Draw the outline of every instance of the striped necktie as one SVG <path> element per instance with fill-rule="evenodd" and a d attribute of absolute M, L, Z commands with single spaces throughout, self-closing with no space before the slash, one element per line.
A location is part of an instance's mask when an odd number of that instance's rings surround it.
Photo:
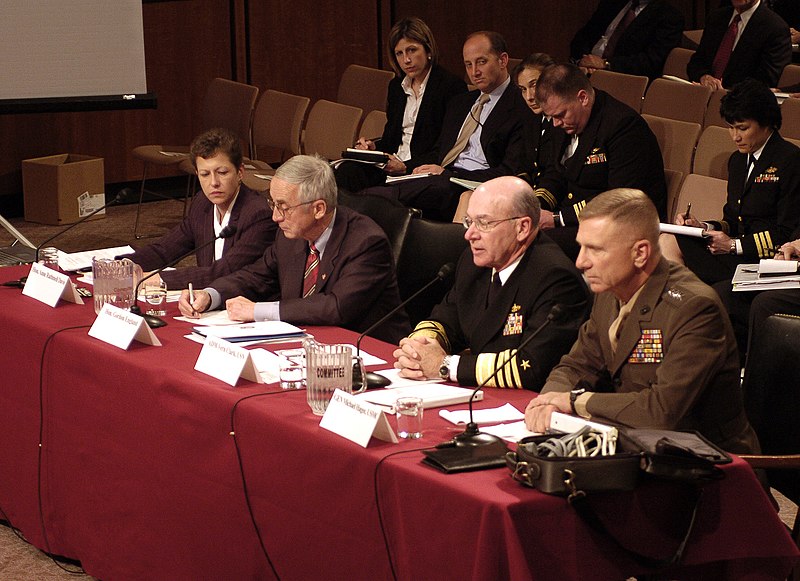
<path fill-rule="evenodd" d="M 303 283 L 303 298 L 306 298 L 315 292 L 319 268 L 319 253 L 313 243 L 310 243 L 309 247 L 309 251 L 304 272 Z"/>
<path fill-rule="evenodd" d="M 728 63 L 733 50 L 738 31 L 739 22 L 741 22 L 741 16 L 736 14 L 721 42 L 712 64 L 712 75 L 718 79 L 722 79 L 723 75 Z"/>

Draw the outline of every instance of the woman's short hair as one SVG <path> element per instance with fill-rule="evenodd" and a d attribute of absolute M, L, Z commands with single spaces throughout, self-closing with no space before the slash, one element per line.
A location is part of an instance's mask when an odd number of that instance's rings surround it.
<path fill-rule="evenodd" d="M 515 83 L 520 75 L 525 69 L 533 69 L 542 71 L 547 67 L 556 64 L 553 58 L 549 55 L 545 53 L 532 53 L 526 57 L 516 66 L 512 72 L 512 78 Z"/>
<path fill-rule="evenodd" d="M 426 23 L 421 19 L 417 17 L 409 17 L 401 20 L 394 25 L 389 34 L 386 47 L 389 63 L 398 77 L 402 78 L 405 74 L 399 65 L 395 56 L 395 49 L 398 43 L 403 39 L 418 43 L 422 45 L 430 56 L 431 65 L 438 65 L 439 57 L 439 51 L 432 32 Z"/>
<path fill-rule="evenodd" d="M 197 136 L 190 145 L 190 156 L 193 166 L 197 169 L 196 160 L 198 156 L 204 159 L 212 157 L 219 153 L 226 155 L 234 167 L 238 169 L 243 164 L 243 155 L 241 146 L 241 142 L 238 136 L 230 130 L 222 128 L 213 128 Z"/>
<path fill-rule="evenodd" d="M 337 187 L 333 171 L 328 162 L 317 155 L 298 155 L 291 158 L 279 166 L 275 173 L 274 177 L 295 185 L 299 186 L 299 203 L 310 202 L 320 199 L 326 202 L 328 211 L 332 211 L 337 206 Z"/>
<path fill-rule="evenodd" d="M 733 87 L 721 100 L 720 109 L 721 116 L 730 124 L 747 120 L 753 120 L 761 126 L 779 130 L 782 123 L 782 117 L 780 107 L 774 94 L 763 82 L 753 79 L 746 79 Z"/>

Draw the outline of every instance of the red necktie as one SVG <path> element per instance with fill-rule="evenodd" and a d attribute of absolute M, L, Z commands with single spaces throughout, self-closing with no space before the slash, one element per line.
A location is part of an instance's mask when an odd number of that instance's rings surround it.
<path fill-rule="evenodd" d="M 639 0 L 633 0 L 629 9 L 619 23 L 609 39 L 603 53 L 602 58 L 607 59 L 613 56 L 616 46 L 620 38 L 627 28 L 633 21 L 636 17 L 636 9 L 639 3 Z"/>
<path fill-rule="evenodd" d="M 316 288 L 316 284 L 319 268 L 319 254 L 313 243 L 310 243 L 309 252 L 306 263 L 303 280 L 303 299 L 314 293 Z"/>
<path fill-rule="evenodd" d="M 726 68 L 733 50 L 735 41 L 738 33 L 739 22 L 741 21 L 741 16 L 736 14 L 721 42 L 712 65 L 712 74 L 716 79 L 721 79 Z"/>

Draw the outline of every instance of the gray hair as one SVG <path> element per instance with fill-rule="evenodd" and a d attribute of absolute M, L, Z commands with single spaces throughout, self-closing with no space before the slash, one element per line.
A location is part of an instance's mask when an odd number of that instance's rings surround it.
<path fill-rule="evenodd" d="M 332 211 L 337 206 L 337 187 L 334 174 L 328 162 L 316 155 L 297 155 L 284 162 L 276 171 L 274 176 L 288 183 L 299 186 L 299 203 L 311 202 L 319 199 L 325 201 L 328 211 Z"/>

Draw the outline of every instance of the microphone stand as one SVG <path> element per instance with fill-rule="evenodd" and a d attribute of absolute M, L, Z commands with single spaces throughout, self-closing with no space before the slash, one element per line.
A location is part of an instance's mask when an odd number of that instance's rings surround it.
<path fill-rule="evenodd" d="M 501 438 L 480 431 L 478 425 L 473 419 L 473 402 L 478 392 L 500 373 L 513 357 L 509 357 L 503 364 L 496 368 L 494 372 L 472 391 L 469 401 L 469 410 L 470 420 L 463 432 L 455 436 L 451 440 L 438 445 L 437 447 L 451 447 L 484 446 L 502 442 Z M 552 322 L 562 317 L 565 313 L 564 307 L 556 303 L 550 310 L 545 321 L 530 334 L 515 350 L 515 354 L 520 352 Z"/>
<path fill-rule="evenodd" d="M 112 200 L 71 224 L 36 246 L 34 262 L 38 264 L 39 253 L 42 248 L 47 244 L 78 225 L 84 222 L 96 214 L 115 204 L 119 203 L 127 198 L 133 191 L 129 188 L 124 188 L 118 192 Z M 4 282 L 1 286 L 23 288 L 27 280 L 27 276 L 23 276 L 16 280 Z"/>
<path fill-rule="evenodd" d="M 76 226 L 84 222 L 96 214 L 115 204 L 119 203 L 128 197 L 132 191 L 130 188 L 124 188 L 118 192 L 116 196 L 112 200 L 88 214 L 72 224 L 69 225 L 64 229 L 55 234 L 37 246 L 35 250 L 35 262 L 38 263 L 39 251 L 47 244 Z"/>
<path fill-rule="evenodd" d="M 224 239 L 234 235 L 237 229 L 236 225 L 228 225 L 220 231 L 219 235 L 206 242 L 173 260 L 139 280 L 134 289 L 134 302 L 129 311 L 134 314 L 142 317 L 150 328 L 159 328 L 167 325 L 166 321 L 154 315 L 143 313 L 138 304 L 139 290 L 143 282 L 156 275 L 193 254 L 215 242 L 219 239 Z"/>
<path fill-rule="evenodd" d="M 440 268 L 435 277 L 421 288 L 406 299 L 359 335 L 356 344 L 356 356 L 360 356 L 360 344 L 364 337 L 382 324 L 413 300 L 415 299 L 437 282 L 447 279 L 451 276 L 455 268 L 454 263 L 446 263 Z M 364 378 L 367 384 L 367 389 L 388 386 L 391 382 L 385 377 L 373 372 L 367 372 Z M 354 382 L 358 380 L 354 376 Z"/>

